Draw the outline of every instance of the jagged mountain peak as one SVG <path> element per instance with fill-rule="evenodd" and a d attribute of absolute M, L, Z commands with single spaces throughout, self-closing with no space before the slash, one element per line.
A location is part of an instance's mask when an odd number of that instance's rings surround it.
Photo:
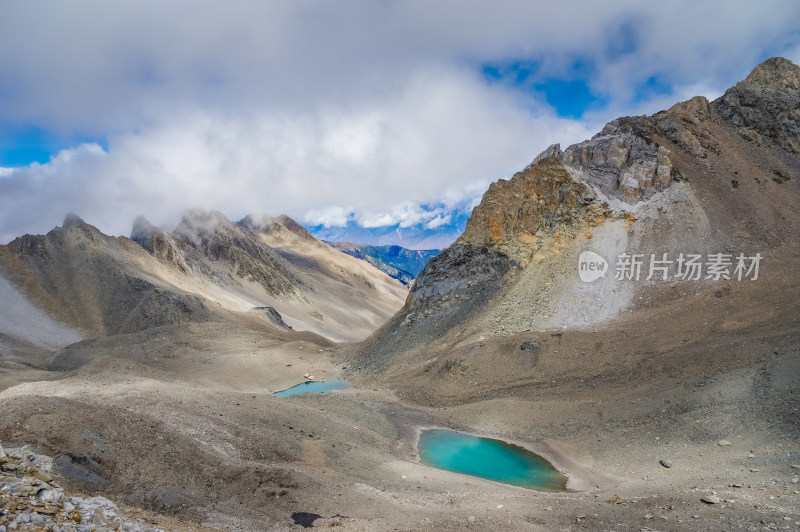
<path fill-rule="evenodd" d="M 62 228 L 67 229 L 73 226 L 87 225 L 85 221 L 81 217 L 74 213 L 70 212 L 65 217 L 62 224 Z"/>
<path fill-rule="evenodd" d="M 771 86 L 776 88 L 793 89 L 800 89 L 800 67 L 789 60 L 782 57 L 774 57 L 764 61 L 755 67 L 751 72 L 739 85 L 746 84 L 754 84 Z"/>
<path fill-rule="evenodd" d="M 298 238 L 303 241 L 317 245 L 321 243 L 301 225 L 286 214 L 282 214 L 276 217 L 268 215 L 258 216 L 252 215 L 248 215 L 235 224 L 245 230 L 253 233 L 259 235 L 264 242 L 271 246 L 282 246 Z"/>
<path fill-rule="evenodd" d="M 184 257 L 175 240 L 168 232 L 161 228 L 153 225 L 145 216 L 139 215 L 134 220 L 131 232 L 130 239 L 141 247 L 151 255 L 164 262 L 176 266 L 182 273 L 188 273 L 193 271 L 193 269 Z"/>
<path fill-rule="evenodd" d="M 96 227 L 86 222 L 78 215 L 74 213 L 68 213 L 65 217 L 61 227 L 55 227 L 48 235 L 52 234 L 57 235 L 62 238 L 69 234 L 73 238 L 85 239 L 94 242 L 100 242 L 110 237 L 103 233 Z M 41 235 L 25 235 L 25 237 L 30 237 L 36 239 Z"/>
<path fill-rule="evenodd" d="M 611 273 L 620 254 L 637 253 L 644 259 L 682 253 L 776 253 L 780 246 L 794 246 L 798 225 L 797 203 L 800 174 L 800 90 L 793 88 L 798 67 L 785 60 L 768 60 L 714 103 L 699 96 L 650 116 L 621 117 L 610 122 L 592 138 L 562 150 L 556 143 L 545 149 L 525 170 L 491 185 L 474 211 L 461 238 L 428 263 L 416 280 L 403 311 L 363 347 L 367 367 L 386 368 L 397 355 L 408 354 L 403 360 L 425 361 L 437 339 L 449 338 L 446 342 L 482 342 L 485 338 L 529 331 L 593 326 L 619 318 L 646 298 L 676 304 L 665 282 L 651 282 L 627 283 L 613 273 L 590 285 L 577 276 L 579 257 L 585 249 L 604 255 Z M 702 278 L 697 285 L 683 284 L 679 289 L 701 294 L 709 284 Z M 454 352 L 458 349 L 445 343 L 441 351 Z"/>
<path fill-rule="evenodd" d="M 722 118 L 736 128 L 738 133 L 744 138 L 759 145 L 774 143 L 790 153 L 800 153 L 800 67 L 783 58 L 771 58 L 758 65 L 745 79 L 729 89 L 711 105 Z"/>
<path fill-rule="evenodd" d="M 172 233 L 177 238 L 185 242 L 205 254 L 216 259 L 223 257 L 230 259 L 237 249 L 243 249 L 248 255 L 259 255 L 263 252 L 269 253 L 269 250 L 257 250 L 258 246 L 248 231 L 244 230 L 240 225 L 232 221 L 219 211 L 211 210 L 193 209 L 184 214 L 181 221 Z"/>
<path fill-rule="evenodd" d="M 130 238 L 134 241 L 139 243 L 161 230 L 155 226 L 143 215 L 138 215 L 134 220 L 132 226 Z"/>
<path fill-rule="evenodd" d="M 61 227 L 62 231 L 67 231 L 71 229 L 79 229 L 85 233 L 102 234 L 96 227 L 86 222 L 78 215 L 74 213 L 68 213 L 65 217 Z"/>
<path fill-rule="evenodd" d="M 222 213 L 215 210 L 192 209 L 185 212 L 182 217 L 181 221 L 174 231 L 186 236 L 196 236 L 216 231 L 223 227 L 227 228 L 235 225 Z"/>
<path fill-rule="evenodd" d="M 534 159 L 526 170 L 547 159 L 558 159 L 576 176 L 610 199 L 622 201 L 614 207 L 625 209 L 641 201 L 645 202 L 683 176 L 673 163 L 670 149 L 654 139 L 663 133 L 679 145 L 686 147 L 702 158 L 708 149 L 715 150 L 714 144 L 700 124 L 709 119 L 714 112 L 737 128 L 740 135 L 746 139 L 759 144 L 771 141 L 791 153 L 800 153 L 800 67 L 786 59 L 778 57 L 761 62 L 744 80 L 727 90 L 723 96 L 711 103 L 702 95 L 676 104 L 667 111 L 663 111 L 653 116 L 622 117 L 611 121 L 598 133 L 590 139 L 571 146 L 562 151 L 559 144 L 551 145 Z"/>
<path fill-rule="evenodd" d="M 241 227 L 257 232 L 275 222 L 275 218 L 267 213 L 260 215 L 248 214 L 236 223 Z"/>
<path fill-rule="evenodd" d="M 286 214 L 282 214 L 276 218 L 276 221 L 285 227 L 290 231 L 304 240 L 315 241 L 317 240 L 307 229 Z"/>

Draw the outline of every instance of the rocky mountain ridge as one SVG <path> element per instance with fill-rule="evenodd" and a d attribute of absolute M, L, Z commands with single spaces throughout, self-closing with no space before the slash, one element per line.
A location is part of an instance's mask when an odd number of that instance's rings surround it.
<path fill-rule="evenodd" d="M 25 235 L 0 248 L 0 262 L 3 266 L 4 276 L 15 282 L 22 292 L 57 319 L 90 335 L 110 335 L 136 331 L 155 326 L 198 320 L 203 321 L 212 319 L 212 312 L 204 299 L 191 294 L 171 291 L 154 279 L 144 275 L 137 275 L 135 261 L 146 260 L 146 253 L 130 240 L 107 236 L 75 215 L 67 215 L 63 225 L 52 230 L 46 235 Z M 123 256 L 132 257 L 130 261 L 117 260 Z"/>
<path fill-rule="evenodd" d="M 74 216 L 47 235 L 23 237 L 0 252 L 0 385 L 0 528 L 69 530 L 157 528 L 198 532 L 332 526 L 348 530 L 616 530 L 621 528 L 675 530 L 791 529 L 800 525 L 798 474 L 800 467 L 800 341 L 796 267 L 800 257 L 800 160 L 792 147 L 792 111 L 782 105 L 797 66 L 769 60 L 753 78 L 770 101 L 755 100 L 729 114 L 750 119 L 745 129 L 700 96 L 649 117 L 618 118 L 597 138 L 563 150 L 553 146 L 525 170 L 491 187 L 459 242 L 428 263 L 401 311 L 365 342 L 336 344 L 328 338 L 374 327 L 376 316 L 391 314 L 409 292 L 368 265 L 311 238 L 288 219 L 252 216 L 235 223 L 215 213 L 191 212 L 178 228 L 155 228 L 140 219 L 132 239 L 108 237 Z M 570 478 L 567 493 L 540 493 L 432 467 L 420 459 L 420 433 L 427 427 L 441 427 L 523 446 L 540 454 Z M 734 260 L 738 254 L 762 258 L 758 275 L 706 277 L 713 258 Z M 351 389 L 289 398 L 273 395 L 310 378 L 344 377 Z M 584 250 L 607 262 L 605 275 L 584 282 L 578 272 Z M 681 256 L 701 256 L 702 277 L 680 278 Z M 618 270 L 619 259 L 641 259 L 641 276 Z M 671 183 L 658 180 L 662 166 L 670 166 Z M 769 123 L 767 117 L 787 116 L 784 127 Z M 181 313 L 194 300 L 204 308 Z M 158 297 L 174 298 L 174 305 L 161 306 Z"/>
<path fill-rule="evenodd" d="M 574 326 L 599 326 L 636 307 L 635 300 L 661 296 L 669 285 L 680 291 L 711 289 L 703 278 L 697 288 L 646 280 L 647 269 L 638 284 L 615 279 L 615 260 L 624 252 L 658 256 L 682 253 L 755 252 L 778 256 L 792 246 L 800 227 L 797 205 L 800 162 L 794 147 L 799 138 L 799 67 L 781 58 L 766 60 L 753 73 L 712 103 L 700 96 L 650 116 L 624 117 L 610 122 L 593 138 L 561 150 L 557 144 L 548 148 L 519 174 L 491 185 L 469 219 L 464 235 L 427 265 L 413 286 L 404 309 L 363 345 L 363 367 L 384 371 L 394 363 L 424 359 L 420 348 L 445 337 L 450 339 L 443 349 L 496 336 Z M 578 254 L 587 248 L 605 257 L 610 267 L 604 279 L 592 284 L 582 283 L 577 276 Z"/>
<path fill-rule="evenodd" d="M 291 271 L 291 267 L 278 253 L 258 240 L 256 233 L 258 229 L 249 219 L 234 224 L 219 212 L 191 211 L 184 215 L 180 223 L 172 233 L 156 228 L 142 217 L 136 219 L 130 238 L 163 262 L 174 264 L 185 273 L 200 273 L 210 277 L 219 283 L 234 283 L 236 278 L 246 279 L 263 287 L 270 295 L 278 297 L 292 297 L 303 285 L 303 281 Z M 219 263 L 234 270 L 227 276 L 213 266 Z"/>
<path fill-rule="evenodd" d="M 18 292 L 58 321 L 76 329 L 84 338 L 128 333 L 178 323 L 228 320 L 230 313 L 246 312 L 255 307 L 270 307 L 297 330 L 308 330 L 337 339 L 355 339 L 370 332 L 401 305 L 407 293 L 402 284 L 362 262 L 335 251 L 313 238 L 304 228 L 286 216 L 244 219 L 236 224 L 217 212 L 189 211 L 172 232 L 154 226 L 141 216 L 135 220 L 130 239 L 107 236 L 75 215 L 67 216 L 63 225 L 44 235 L 25 235 L 0 248 L 0 272 Z M 265 314 L 268 323 L 283 323 Z M 10 343 L 25 342 L 18 338 Z"/>
<path fill-rule="evenodd" d="M 800 153 L 800 86 L 800 70 L 790 61 L 784 58 L 776 57 L 767 60 L 756 67 L 745 79 L 726 91 L 724 95 L 713 102 L 714 111 L 726 121 L 736 128 L 738 133 L 747 140 L 761 144 L 768 142 L 774 143 L 790 153 L 796 154 Z"/>

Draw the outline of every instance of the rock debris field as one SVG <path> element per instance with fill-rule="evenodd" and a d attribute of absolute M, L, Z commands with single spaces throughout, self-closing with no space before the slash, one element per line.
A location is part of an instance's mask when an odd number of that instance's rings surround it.
<path fill-rule="evenodd" d="M 32 453 L 25 447 L 4 450 L 0 445 L 0 532 L 15 531 L 78 532 L 121 530 L 131 532 L 155 532 L 160 530 L 127 520 L 123 512 L 112 501 L 100 496 L 86 498 L 70 497 L 55 483 L 51 474 L 53 463 L 52 458 Z"/>

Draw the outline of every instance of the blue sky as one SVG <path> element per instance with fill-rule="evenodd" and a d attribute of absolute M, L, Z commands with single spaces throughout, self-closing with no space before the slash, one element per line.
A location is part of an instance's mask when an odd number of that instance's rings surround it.
<path fill-rule="evenodd" d="M 532 107 L 550 106 L 557 117 L 580 120 L 587 111 L 601 111 L 607 107 L 611 97 L 590 85 L 595 67 L 590 58 L 584 59 L 575 59 L 569 67 L 557 77 L 546 73 L 539 76 L 540 64 L 534 61 L 521 59 L 484 64 L 481 69 L 487 83 L 507 86 L 518 91 L 528 98 Z M 638 101 L 644 101 L 648 98 L 642 98 Z"/>
<path fill-rule="evenodd" d="M 44 164 L 49 162 L 52 156 L 83 143 L 95 143 L 107 150 L 107 141 L 102 138 L 92 138 L 73 131 L 66 135 L 31 125 L 7 122 L 0 126 L 0 167 L 22 167 L 35 163 Z"/>
<path fill-rule="evenodd" d="M 49 133 L 34 127 L 24 127 L 12 124 L 6 124 L 4 130 L 0 130 L 0 144 L 3 148 L 0 152 L 0 166 L 9 167 L 29 165 L 34 162 L 45 163 L 49 161 L 52 153 L 71 147 L 72 143 L 55 141 Z"/>
<path fill-rule="evenodd" d="M 33 2 L 11 0 L 0 3 L 0 230 L 0 243 L 24 233 L 46 232 L 73 211 L 110 234 L 128 234 L 133 217 L 142 213 L 155 223 L 170 226 L 189 208 L 217 209 L 231 216 L 284 212 L 309 225 L 355 224 L 374 228 L 461 218 L 492 181 L 512 176 L 552 142 L 567 145 L 589 137 L 616 116 L 652 113 L 699 94 L 715 98 L 765 58 L 779 54 L 800 61 L 800 5 L 796 1 L 643 3 L 630 0 L 568 2 L 552 6 L 514 0 L 480 3 L 456 1 L 396 2 L 309 0 L 216 2 L 209 0 L 142 1 L 116 4 L 98 0 L 48 2 L 48 17 Z"/>

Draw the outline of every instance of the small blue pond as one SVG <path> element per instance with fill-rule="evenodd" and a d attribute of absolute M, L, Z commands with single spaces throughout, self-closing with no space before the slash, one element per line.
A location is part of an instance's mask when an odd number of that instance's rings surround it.
<path fill-rule="evenodd" d="M 519 446 L 494 439 L 477 437 L 449 430 L 431 429 L 422 431 L 419 442 L 419 454 L 422 462 L 437 468 L 540 491 L 557 492 L 566 491 L 567 478 L 542 457 Z"/>
<path fill-rule="evenodd" d="M 277 392 L 273 394 L 276 397 L 287 397 L 301 394 L 312 393 L 320 393 L 349 388 L 347 383 L 339 379 L 324 381 L 310 381 L 301 383 L 288 389 Z"/>

